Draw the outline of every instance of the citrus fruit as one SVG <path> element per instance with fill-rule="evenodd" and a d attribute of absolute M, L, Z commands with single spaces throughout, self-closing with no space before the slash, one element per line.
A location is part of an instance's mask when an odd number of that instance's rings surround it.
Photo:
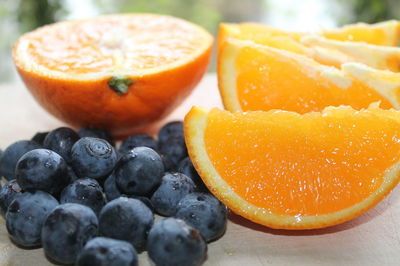
<path fill-rule="evenodd" d="M 400 22 L 396 20 L 390 20 L 373 24 L 359 23 L 347 25 L 341 28 L 335 29 L 323 30 L 320 34 L 327 38 L 332 39 L 344 41 L 364 42 L 371 44 L 387 46 L 398 46 L 400 37 Z"/>
<path fill-rule="evenodd" d="M 305 56 L 266 46 L 255 44 L 254 42 L 229 39 L 225 43 L 219 55 L 218 64 L 218 83 L 221 95 L 225 108 L 230 111 L 242 111 L 280 109 L 304 113 L 311 111 L 320 111 L 327 106 L 350 105 L 356 109 L 365 108 L 372 102 L 381 101 L 382 108 L 400 107 L 397 96 L 393 97 L 398 87 L 395 79 L 389 80 L 385 78 L 385 72 L 364 67 L 376 73 L 372 79 L 372 75 L 362 77 L 348 73 L 345 65 L 350 64 L 352 69 L 365 69 L 358 64 L 346 63 L 339 69 L 323 65 Z"/>
<path fill-rule="evenodd" d="M 116 136 L 127 135 L 138 129 L 167 115 L 188 95 L 204 74 L 210 57 L 212 38 L 210 34 L 196 25 L 174 17 L 150 14 L 122 14 L 103 16 L 86 20 L 66 21 L 43 27 L 21 36 L 13 48 L 13 58 L 18 71 L 26 85 L 36 100 L 50 113 L 74 126 L 91 126 L 108 129 Z"/>
<path fill-rule="evenodd" d="M 218 48 L 220 53 L 226 40 L 231 38 L 239 40 L 243 40 L 252 41 L 258 44 L 266 45 L 275 48 L 288 51 L 299 54 L 305 55 L 315 60 L 319 63 L 340 68 L 341 64 L 348 62 L 357 62 L 364 63 L 375 68 L 394 71 L 399 71 L 399 58 L 400 48 L 377 45 L 359 41 L 341 41 L 329 39 L 315 33 L 308 34 L 304 33 L 288 32 L 265 25 L 252 23 L 234 24 L 224 23 L 220 25 L 220 30 L 218 36 Z M 395 22 L 388 22 L 383 25 L 393 26 Z M 391 36 L 399 38 L 400 35 Z M 378 26 L 371 26 L 372 29 Z"/>
<path fill-rule="evenodd" d="M 399 181 L 400 161 L 400 112 L 393 110 L 382 110 L 376 104 L 364 109 L 357 111 L 347 106 L 326 108 L 321 112 L 312 112 L 305 114 L 279 110 L 233 113 L 215 108 L 209 111 L 194 106 L 186 116 L 184 124 L 186 140 L 189 154 L 197 171 L 211 192 L 236 213 L 255 222 L 272 228 L 293 229 L 309 229 L 326 227 L 347 221 L 361 214 L 382 200 Z"/>
<path fill-rule="evenodd" d="M 361 42 L 339 41 L 329 39 L 315 35 L 308 35 L 301 38 L 300 43 L 309 49 L 309 56 L 320 63 L 333 66 L 340 68 L 343 63 L 350 62 L 360 62 L 376 69 L 389 70 L 395 72 L 400 72 L 400 48 L 397 47 L 373 45 Z"/>
<path fill-rule="evenodd" d="M 346 41 L 363 42 L 376 45 L 391 46 L 397 46 L 400 39 L 400 22 L 393 20 L 374 24 L 370 24 L 360 23 L 347 25 L 341 28 L 325 30 L 317 33 L 318 35 L 335 40 Z M 287 45 L 283 43 L 283 47 L 292 46 L 293 41 L 298 41 L 305 35 L 311 34 L 309 33 L 291 32 L 282 30 L 266 25 L 258 23 L 242 23 L 238 24 L 230 23 L 222 23 L 220 26 L 218 36 L 218 46 L 224 43 L 228 38 L 233 38 L 241 40 L 251 40 L 260 44 L 267 44 L 271 42 L 271 37 L 280 37 L 284 36 L 289 40 Z"/>

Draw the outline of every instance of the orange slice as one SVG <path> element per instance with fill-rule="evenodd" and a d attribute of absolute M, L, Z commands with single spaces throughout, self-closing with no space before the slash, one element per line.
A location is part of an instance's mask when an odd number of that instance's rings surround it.
<path fill-rule="evenodd" d="M 400 48 L 374 45 L 363 42 L 340 41 L 328 39 L 316 34 L 309 34 L 283 31 L 266 25 L 252 23 L 234 24 L 222 23 L 220 27 L 218 38 L 218 47 L 220 52 L 226 40 L 230 39 L 245 40 L 252 41 L 258 44 L 266 45 L 275 48 L 288 51 L 299 54 L 305 55 L 323 64 L 340 68 L 341 64 L 348 62 L 358 62 L 363 63 L 375 68 L 394 71 L 398 72 L 400 68 Z M 380 24 L 370 26 L 371 30 L 375 28 L 383 28 L 387 27 L 389 32 L 393 26 L 399 24 L 393 21 L 382 24 L 388 26 L 376 26 Z M 350 29 L 361 27 L 358 23 L 349 27 Z M 347 33 L 347 26 L 342 31 Z M 351 34 L 348 38 L 351 39 Z"/>
<path fill-rule="evenodd" d="M 400 74 L 396 74 L 390 79 L 386 78 L 386 72 L 363 67 L 358 64 L 350 63 L 350 68 L 361 69 L 368 69 L 377 75 L 362 77 L 348 73 L 346 66 L 341 70 L 320 64 L 308 57 L 262 45 L 258 45 L 253 42 L 230 39 L 225 42 L 218 59 L 218 83 L 221 95 L 225 108 L 230 111 L 268 110 L 273 109 L 280 109 L 302 113 L 313 111 L 320 111 L 327 106 L 349 105 L 356 109 L 367 108 L 371 102 L 380 101 L 383 108 L 400 107 L 397 95 L 399 88 L 398 83 Z"/>
<path fill-rule="evenodd" d="M 330 29 L 319 32 L 319 35 L 335 40 L 361 42 L 377 45 L 390 46 L 397 46 L 400 39 L 400 22 L 393 20 L 374 24 L 368 24 L 362 23 L 352 24 L 336 29 Z M 286 46 L 296 46 L 291 43 L 294 41 L 299 41 L 302 36 L 309 34 L 310 33 L 291 32 L 278 29 L 267 25 L 256 23 L 242 23 L 238 24 L 230 23 L 222 23 L 219 30 L 218 37 L 219 46 L 225 42 L 229 38 L 234 38 L 240 40 L 251 40 L 259 44 L 269 45 L 271 37 L 283 36 L 290 37 L 291 41 Z"/>
<path fill-rule="evenodd" d="M 215 108 L 208 112 L 200 108 L 195 107 L 186 115 L 184 123 L 185 137 L 190 157 L 196 169 L 211 192 L 236 213 L 255 222 L 272 228 L 295 229 L 309 229 L 326 227 L 347 221 L 365 212 L 383 199 L 399 181 L 400 163 L 400 112 L 392 110 L 382 110 L 375 105 L 357 112 L 350 107 L 330 107 L 320 112 L 313 112 L 302 115 L 297 113 L 278 110 L 263 112 L 230 113 Z"/>
<path fill-rule="evenodd" d="M 13 59 L 22 78 L 35 99 L 48 111 L 57 117 L 77 127 L 88 125 L 109 129 L 116 136 L 127 135 L 138 129 L 164 117 L 174 109 L 191 91 L 205 72 L 211 52 L 212 38 L 210 34 L 198 26 L 183 20 L 168 16 L 149 14 L 121 14 L 98 17 L 86 20 L 66 21 L 43 27 L 22 36 L 15 45 L 13 52 Z"/>
<path fill-rule="evenodd" d="M 320 34 L 327 38 L 332 39 L 344 41 L 364 42 L 366 43 L 385 46 L 398 46 L 400 37 L 400 22 L 396 20 L 392 20 L 390 21 L 386 21 L 374 24 L 358 23 L 344 26 L 344 27 L 336 29 L 324 30 Z"/>
<path fill-rule="evenodd" d="M 400 72 L 400 48 L 396 47 L 372 45 L 370 44 L 360 42 L 340 41 L 332 40 L 316 35 L 309 35 L 301 38 L 300 42 L 308 48 L 310 57 L 319 62 L 328 65 L 332 65 L 340 68 L 343 63 L 350 62 L 357 62 L 362 63 L 374 68 L 384 70 L 389 70 L 395 72 Z"/>

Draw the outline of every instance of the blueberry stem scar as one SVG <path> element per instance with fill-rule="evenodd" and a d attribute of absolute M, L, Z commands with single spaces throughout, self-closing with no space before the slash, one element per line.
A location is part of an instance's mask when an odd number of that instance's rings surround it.
<path fill-rule="evenodd" d="M 120 76 L 112 76 L 110 80 L 108 82 L 109 87 L 113 90 L 119 95 L 122 95 L 128 92 L 128 90 L 129 86 L 133 83 L 132 79 L 128 77 L 119 75 Z"/>

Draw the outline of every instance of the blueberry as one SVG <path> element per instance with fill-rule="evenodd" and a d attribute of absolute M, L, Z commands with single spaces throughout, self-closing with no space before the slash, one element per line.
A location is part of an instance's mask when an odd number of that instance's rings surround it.
<path fill-rule="evenodd" d="M 207 257 L 207 245 L 206 243 L 198 231 L 192 227 L 186 224 L 183 220 L 172 218 L 166 218 L 156 223 L 152 228 L 149 233 L 147 247 L 149 257 L 156 265 L 171 266 L 190 266 L 201 265 Z"/>
<path fill-rule="evenodd" d="M 151 192 L 161 181 L 162 176 L 164 172 L 164 168 L 162 160 L 158 153 L 147 147 L 138 147 L 123 155 L 115 169 L 115 175 L 116 183 L 120 191 L 129 195 L 145 195 Z"/>
<path fill-rule="evenodd" d="M 16 168 L 16 180 L 23 190 L 42 190 L 54 195 L 57 195 L 69 182 L 67 165 L 62 157 L 53 151 L 45 149 L 35 149 L 23 155 L 18 162 Z"/>
<path fill-rule="evenodd" d="M 43 142 L 44 147 L 54 151 L 60 155 L 64 158 L 68 164 L 71 162 L 71 158 L 70 153 L 71 153 L 71 149 L 75 142 L 79 140 L 79 135 L 73 130 L 69 128 L 65 127 L 60 127 L 48 133 Z"/>
<path fill-rule="evenodd" d="M 164 125 L 159 131 L 158 136 L 159 144 L 161 144 L 165 142 L 170 136 L 184 136 L 183 123 L 182 121 L 173 121 Z"/>
<path fill-rule="evenodd" d="M 173 169 L 176 169 L 180 161 L 184 159 L 184 158 L 188 156 L 187 150 L 184 138 L 183 136 L 170 136 L 165 142 L 161 144 L 160 149 L 160 153 L 161 153 L 168 157 L 171 161 L 173 166 Z"/>
<path fill-rule="evenodd" d="M 65 186 L 69 183 L 69 179 L 67 165 L 62 157 L 53 151 L 45 149 L 37 149 L 25 153 L 19 160 L 15 169 L 15 175 L 18 183 L 22 189 L 27 191 L 42 190 L 54 195 L 58 195 Z"/>
<path fill-rule="evenodd" d="M 176 171 L 184 174 L 192 179 L 196 186 L 198 191 L 204 192 L 208 192 L 208 190 L 194 167 L 192 162 L 190 158 L 188 157 L 187 157 L 181 161 L 180 162 Z"/>
<path fill-rule="evenodd" d="M 121 196 L 122 194 L 118 188 L 115 181 L 115 176 L 113 172 L 106 180 L 104 183 L 104 192 L 108 201 L 114 200 L 115 199 Z"/>
<path fill-rule="evenodd" d="M 115 146 L 115 142 L 109 131 L 107 131 L 107 130 L 89 126 L 88 127 L 84 127 L 80 128 L 77 132 L 78 134 L 81 138 L 86 137 L 90 137 L 99 138 L 105 140 L 113 146 Z"/>
<path fill-rule="evenodd" d="M 128 198 L 136 199 L 140 201 L 146 205 L 153 213 L 154 211 L 154 207 L 151 201 L 148 197 L 142 196 L 137 196 L 131 195 L 127 197 L 130 197 Z"/>
<path fill-rule="evenodd" d="M 84 179 L 79 179 L 65 187 L 61 194 L 60 199 L 60 204 L 67 203 L 76 203 L 84 205 L 91 208 L 98 216 L 102 208 L 106 204 L 106 200 L 101 187 L 97 181 L 93 179 L 89 178 L 82 178 Z"/>
<path fill-rule="evenodd" d="M 89 240 L 97 235 L 98 231 L 98 220 L 94 212 L 88 207 L 78 204 L 72 203 L 68 203 L 57 206 L 48 216 L 43 225 L 41 234 L 42 240 L 42 244 L 45 254 L 51 259 L 58 263 L 67 264 L 71 264 L 75 262 L 78 255 L 87 242 Z"/>
<path fill-rule="evenodd" d="M 99 222 L 99 230 L 101 235 L 112 238 L 127 241 L 140 251 L 145 247 L 148 232 L 152 226 L 154 218 L 152 212 L 145 204 L 138 200 L 124 197 L 120 197 L 106 204 L 100 213 Z"/>
<path fill-rule="evenodd" d="M 68 164 L 67 169 L 67 173 L 69 181 L 69 183 L 71 183 L 80 178 L 78 178 L 78 177 L 72 168 L 72 166 L 71 168 Z"/>
<path fill-rule="evenodd" d="M 157 150 L 157 141 L 151 136 L 147 134 L 136 134 L 128 137 L 123 141 L 119 149 L 120 154 L 121 153 L 126 153 L 133 149 L 133 148 L 140 147 L 146 147 L 150 148 L 154 150 Z"/>
<path fill-rule="evenodd" d="M 44 140 L 47 135 L 50 132 L 39 132 L 35 134 L 31 139 L 31 141 L 33 141 L 41 145 L 43 145 Z"/>
<path fill-rule="evenodd" d="M 176 166 L 174 165 L 169 157 L 165 155 L 160 153 L 161 154 L 159 154 L 163 162 L 164 168 L 166 172 L 171 171 L 175 171 Z"/>
<path fill-rule="evenodd" d="M 32 141 L 22 140 L 23 141 L 18 141 L 12 144 L 5 149 L 0 159 L 0 176 L 4 176 L 8 180 L 15 179 L 15 171 L 16 165 L 19 159 L 27 152 L 35 149 L 42 148 L 38 143 Z"/>
<path fill-rule="evenodd" d="M 179 173 L 166 173 L 162 178 L 161 184 L 154 193 L 151 198 L 151 201 L 157 213 L 166 216 L 171 216 L 175 214 L 177 210 L 177 206 L 180 200 L 185 196 L 190 193 L 194 191 L 195 185 L 191 179 L 183 174 Z"/>
<path fill-rule="evenodd" d="M 9 206 L 6 215 L 6 227 L 10 237 L 14 242 L 24 247 L 32 247 L 39 246 L 41 242 L 41 232 L 42 226 L 46 218 L 51 211 L 58 206 L 58 202 L 54 197 L 47 193 L 42 191 L 36 191 L 32 193 L 26 191 L 13 200 Z"/>
<path fill-rule="evenodd" d="M 74 171 L 77 175 L 79 177 L 99 178 L 107 176 L 111 173 L 114 168 L 117 161 L 117 155 L 115 149 L 106 141 L 102 139 L 88 137 L 84 137 L 77 141 L 73 146 L 71 150 L 71 165 Z"/>
<path fill-rule="evenodd" d="M 92 239 L 87 243 L 82 251 L 79 255 L 76 264 L 78 266 L 94 266 L 92 265 L 101 266 L 138 266 L 138 260 L 137 253 L 131 244 L 125 241 L 117 240 L 109 238 L 101 237 L 97 237 Z"/>
<path fill-rule="evenodd" d="M 184 220 L 188 224 L 198 230 L 207 242 L 214 240 L 222 236 L 225 231 L 227 223 L 227 208 L 216 198 L 209 194 L 196 192 L 197 193 L 191 193 L 185 196 L 179 203 L 177 212 L 175 217 Z"/>
<path fill-rule="evenodd" d="M 22 190 L 15 179 L 14 179 L 10 181 L 9 181 L 1 188 L 0 193 L 0 213 L 4 218 L 8 207 L 13 200 L 17 197 L 22 194 Z"/>

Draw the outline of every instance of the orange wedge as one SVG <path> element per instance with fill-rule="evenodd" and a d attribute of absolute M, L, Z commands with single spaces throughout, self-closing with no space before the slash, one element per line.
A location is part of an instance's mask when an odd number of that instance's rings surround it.
<path fill-rule="evenodd" d="M 340 68 L 343 63 L 352 62 L 357 62 L 362 63 L 374 68 L 384 70 L 389 70 L 395 72 L 400 72 L 400 48 L 396 47 L 373 45 L 361 42 L 339 41 L 329 39 L 316 35 L 306 35 L 301 38 L 300 43 L 308 48 L 308 56 L 323 64 L 330 65 Z"/>
<path fill-rule="evenodd" d="M 365 42 L 343 41 L 332 40 L 317 34 L 308 34 L 304 33 L 288 32 L 271 27 L 271 26 L 253 23 L 234 24 L 222 23 L 220 27 L 218 38 L 218 47 L 220 52 L 226 40 L 231 39 L 252 41 L 256 43 L 299 54 L 305 55 L 315 60 L 319 63 L 340 68 L 341 64 L 348 62 L 358 62 L 363 63 L 375 68 L 394 71 L 398 72 L 400 68 L 400 48 L 369 44 Z M 370 29 L 388 27 L 388 32 L 397 22 L 391 21 L 382 24 L 387 26 L 370 25 Z M 360 28 L 360 24 L 356 24 L 340 29 L 345 33 L 345 29 Z M 392 38 L 399 38 L 400 34 L 395 36 L 393 33 Z M 350 35 L 348 39 L 352 39 Z"/>
<path fill-rule="evenodd" d="M 302 115 L 297 113 L 278 110 L 263 112 L 230 113 L 215 108 L 208 112 L 200 108 L 195 107 L 186 115 L 184 123 L 185 137 L 190 157 L 196 169 L 211 192 L 236 213 L 255 222 L 272 228 L 295 229 L 310 229 L 326 227 L 341 223 L 356 217 L 371 208 L 383 199 L 399 181 L 400 163 L 400 112 L 393 110 L 383 110 L 375 105 L 357 112 L 350 107 L 329 107 L 320 112 L 313 112 Z"/>
<path fill-rule="evenodd" d="M 256 44 L 250 41 L 242 41 L 230 39 L 225 42 L 219 55 L 218 66 L 218 83 L 221 95 L 225 108 L 230 111 L 268 110 L 273 109 L 280 109 L 302 113 L 313 111 L 320 111 L 327 106 L 349 105 L 356 109 L 367 108 L 371 102 L 380 101 L 382 108 L 387 109 L 392 107 L 399 108 L 399 87 L 400 74 L 372 69 L 364 65 L 352 63 L 344 64 L 340 70 L 336 68 L 323 65 L 305 56 L 266 46 Z M 356 73 L 367 70 L 374 73 L 363 77 Z"/>
<path fill-rule="evenodd" d="M 390 46 L 397 46 L 400 39 L 400 22 L 394 20 L 392 21 L 387 21 L 375 24 L 370 24 L 360 23 L 348 25 L 341 28 L 321 31 L 318 34 L 327 38 L 335 40 L 361 42 L 377 45 Z M 256 23 L 242 23 L 238 24 L 230 23 L 222 23 L 220 26 L 218 36 L 218 46 L 221 46 L 227 39 L 232 38 L 240 40 L 251 40 L 259 44 L 269 45 L 271 42 L 271 37 L 280 37 L 285 36 L 289 42 L 282 47 L 295 47 L 294 50 L 301 50 L 301 48 L 296 48 L 297 44 L 293 44 L 293 41 L 298 41 L 305 35 L 311 34 L 309 33 L 291 32 L 278 29 L 267 25 Z"/>
<path fill-rule="evenodd" d="M 355 24 L 347 25 L 341 28 L 336 29 L 324 30 L 320 34 L 327 38 L 331 39 L 344 41 L 363 42 L 376 45 L 389 46 L 398 46 L 400 37 L 400 22 L 395 20 L 386 21 L 374 24 L 359 23 Z"/>
<path fill-rule="evenodd" d="M 209 61 L 212 43 L 212 36 L 202 28 L 189 22 L 173 17 L 151 14 L 117 14 L 83 20 L 62 22 L 43 27 L 20 37 L 13 50 L 13 58 L 20 75 L 33 96 L 45 109 L 58 118 L 77 127 L 88 125 L 108 129 L 116 136 L 126 136 L 166 116 L 188 95 L 204 74 Z"/>

